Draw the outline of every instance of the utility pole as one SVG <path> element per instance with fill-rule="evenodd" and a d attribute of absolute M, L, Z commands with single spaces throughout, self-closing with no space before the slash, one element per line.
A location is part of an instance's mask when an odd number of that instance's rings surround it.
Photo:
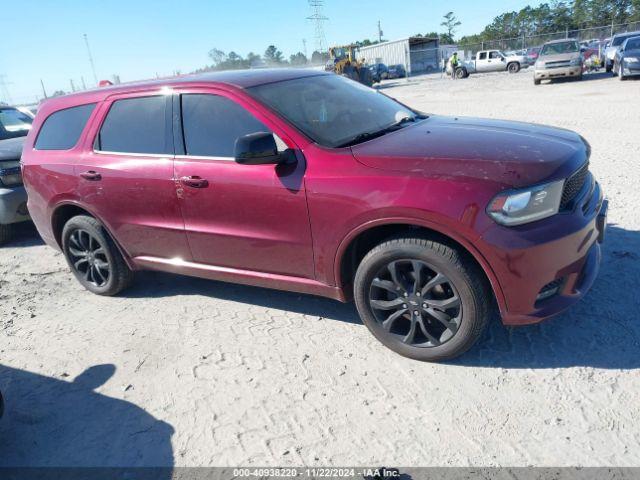
<path fill-rule="evenodd" d="M 70 84 L 72 92 L 73 92 L 77 91 L 75 90 L 75 86 L 73 80 L 74 79 L 70 79 Z"/>
<path fill-rule="evenodd" d="M 382 42 L 383 32 L 381 29 L 381 23 L 379 19 L 377 23 L 378 31 L 378 42 L 380 43 Z"/>
<path fill-rule="evenodd" d="M 40 82 L 42 87 L 43 95 L 45 99 L 48 98 L 47 95 L 44 84 L 42 79 L 40 79 Z"/>
<path fill-rule="evenodd" d="M 84 40 L 87 50 L 89 60 L 93 75 L 96 86 L 98 85 L 98 81 L 94 63 L 89 44 L 87 34 L 83 34 Z"/>

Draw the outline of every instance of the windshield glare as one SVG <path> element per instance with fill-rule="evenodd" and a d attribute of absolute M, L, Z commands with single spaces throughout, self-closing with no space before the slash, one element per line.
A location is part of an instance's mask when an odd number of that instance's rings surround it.
<path fill-rule="evenodd" d="M 544 56 L 547 55 L 551 55 L 571 53 L 578 53 L 579 49 L 578 43 L 574 41 L 565 42 L 549 44 L 545 45 L 542 50 L 540 55 Z"/>
<path fill-rule="evenodd" d="M 2 108 L 0 111 L 0 140 L 18 137 L 26 136 L 31 127 L 32 119 L 27 115 L 14 108 Z"/>
<path fill-rule="evenodd" d="M 318 144 L 329 147 L 337 147 L 350 141 L 358 135 L 377 132 L 405 118 L 415 116 L 414 112 L 388 97 L 358 83 L 338 75 L 319 75 L 257 86 L 248 89 L 253 95 L 272 108 Z"/>

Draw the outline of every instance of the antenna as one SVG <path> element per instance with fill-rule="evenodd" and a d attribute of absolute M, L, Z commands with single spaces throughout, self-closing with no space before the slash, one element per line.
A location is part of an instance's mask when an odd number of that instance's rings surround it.
<path fill-rule="evenodd" d="M 320 54 L 324 53 L 326 45 L 326 41 L 323 23 L 329 19 L 322 12 L 324 4 L 324 0 L 308 0 L 308 3 L 313 13 L 306 19 L 314 22 L 314 34 L 316 45 L 316 49 Z"/>
<path fill-rule="evenodd" d="M 98 80 L 97 77 L 94 63 L 89 44 L 87 34 L 85 34 L 87 33 L 83 34 L 84 40 L 87 50 L 90 64 L 95 82 L 96 86 L 98 84 Z"/>

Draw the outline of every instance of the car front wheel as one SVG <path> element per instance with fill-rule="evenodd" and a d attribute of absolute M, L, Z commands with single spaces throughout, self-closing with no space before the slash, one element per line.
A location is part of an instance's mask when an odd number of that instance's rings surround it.
<path fill-rule="evenodd" d="M 83 215 L 72 217 L 65 225 L 62 234 L 63 253 L 73 273 L 79 282 L 88 290 L 96 294 L 108 296 L 115 295 L 129 286 L 133 279 L 133 273 L 128 267 L 116 245 L 99 221 L 92 217 Z"/>
<path fill-rule="evenodd" d="M 435 241 L 421 238 L 398 238 L 380 244 L 368 253 L 358 267 L 354 284 L 354 295 L 357 308 L 364 323 L 378 340 L 393 351 L 407 357 L 424 361 L 440 361 L 457 357 L 469 349 L 481 336 L 487 323 L 491 308 L 491 295 L 485 284 L 484 278 L 476 264 L 463 253 L 452 247 Z"/>

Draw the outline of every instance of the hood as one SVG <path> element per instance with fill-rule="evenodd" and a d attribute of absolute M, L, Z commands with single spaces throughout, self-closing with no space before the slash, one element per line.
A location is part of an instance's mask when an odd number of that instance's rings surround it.
<path fill-rule="evenodd" d="M 4 140 L 0 140 L 0 161 L 15 160 L 19 160 L 21 156 L 24 141 L 26 137 L 18 137 Z"/>
<path fill-rule="evenodd" d="M 499 183 L 506 188 L 515 188 L 567 177 L 581 166 L 589 154 L 587 145 L 579 135 L 568 130 L 527 123 L 471 118 L 432 116 L 418 123 L 352 147 L 353 156 L 361 163 L 373 168 L 436 177 L 465 177 L 482 179 Z"/>

